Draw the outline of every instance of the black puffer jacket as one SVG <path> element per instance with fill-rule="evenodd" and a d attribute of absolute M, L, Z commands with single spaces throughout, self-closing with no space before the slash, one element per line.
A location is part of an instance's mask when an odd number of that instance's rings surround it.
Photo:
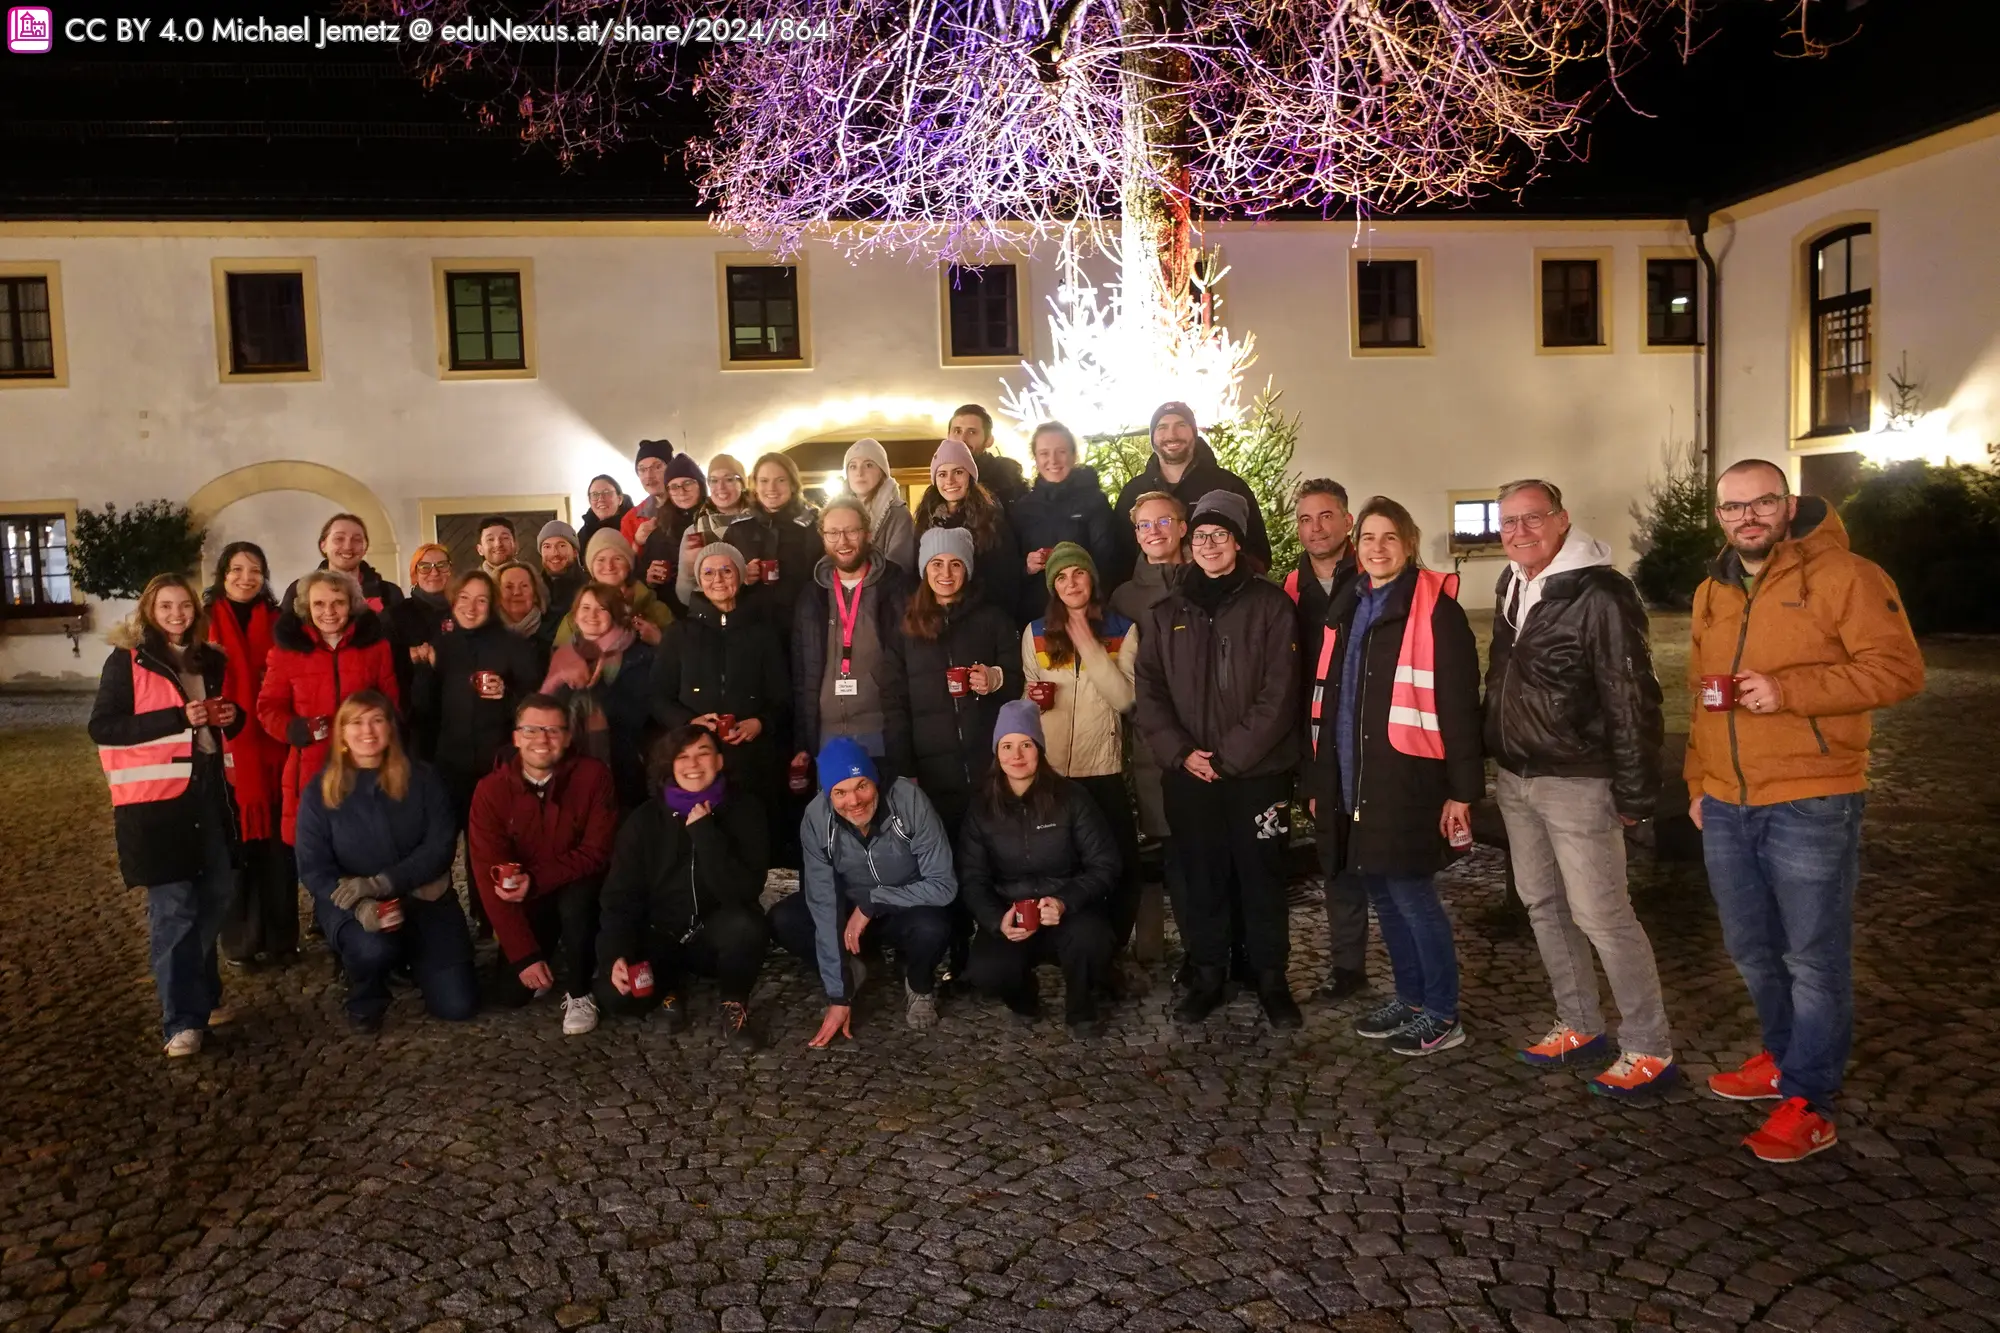
<path fill-rule="evenodd" d="M 1486 686 L 1484 737 L 1486 749 L 1501 767 L 1524 779 L 1539 776 L 1610 778 L 1617 812 L 1633 820 L 1651 817 L 1656 807 L 1662 739 L 1661 690 L 1651 664 L 1646 613 L 1634 583 L 1613 566 L 1595 565 L 1549 573 L 1524 628 L 1517 630 L 1510 608 L 1515 594 L 1513 569 L 1502 571 L 1496 593 L 1496 613 Z"/>
<path fill-rule="evenodd" d="M 1316 824 L 1334 840 L 1335 866 L 1353 873 L 1412 877 L 1432 874 L 1449 863 L 1453 855 L 1438 825 L 1447 799 L 1473 804 L 1484 797 L 1484 770 L 1479 738 L 1477 646 L 1464 613 L 1455 598 L 1441 595 L 1433 612 L 1435 705 L 1446 758 L 1437 760 L 1401 753 L 1391 745 L 1387 732 L 1391 696 L 1416 581 L 1414 564 L 1390 587 L 1386 604 L 1365 635 L 1359 674 L 1361 694 L 1355 720 L 1360 736 L 1345 742 L 1359 745 L 1357 770 L 1358 808 L 1353 818 L 1342 813 L 1338 726 L 1345 645 L 1364 578 L 1351 581 L 1331 602 L 1328 621 L 1340 632 L 1324 685 L 1319 744 L 1304 766 L 1301 795 L 1317 803 Z"/>
<path fill-rule="evenodd" d="M 1003 509 L 1010 509 L 1028 491 L 1028 484 L 1022 464 L 1016 460 L 989 449 L 976 456 L 979 483 L 986 487 Z"/>
<path fill-rule="evenodd" d="M 653 718 L 669 730 L 707 713 L 732 714 L 739 723 L 756 719 L 762 730 L 755 740 L 722 747 L 732 781 L 766 798 L 775 793 L 779 747 L 789 744 L 789 717 L 792 705 L 785 639 L 767 613 L 744 599 L 735 611 L 724 614 L 699 592 L 693 594 L 687 615 L 665 629 L 653 664 Z"/>
<path fill-rule="evenodd" d="M 753 795 L 732 788 L 719 808 L 690 825 L 655 793 L 625 819 L 617 834 L 610 867 L 600 893 L 599 966 L 607 970 L 615 959 L 635 960 L 645 956 L 650 925 L 677 938 L 706 914 L 731 904 L 757 911 L 768 868 L 767 823 L 763 808 Z"/>
<path fill-rule="evenodd" d="M 825 550 L 817 528 L 818 511 L 797 502 L 775 516 L 754 505 L 750 513 L 729 525 L 724 538 L 748 560 L 779 561 L 779 581 L 744 590 L 745 601 L 763 603 L 777 625 L 790 625 L 799 595 L 813 585 L 814 571 Z"/>
<path fill-rule="evenodd" d="M 1033 487 L 1007 509 L 1023 562 L 1020 572 L 1021 587 L 1014 604 L 1016 615 L 1024 623 L 1045 615 L 1049 604 L 1049 589 L 1044 573 L 1026 573 L 1025 560 L 1030 552 L 1068 541 L 1085 547 L 1098 570 L 1100 600 L 1109 592 L 1108 571 L 1115 569 L 1119 558 L 1119 541 L 1113 512 L 1094 469 L 1079 464 L 1060 484 L 1037 478 Z"/>
<path fill-rule="evenodd" d="M 982 599 L 974 588 L 962 600 L 946 609 L 946 626 L 935 641 L 902 634 L 899 639 L 907 680 L 916 779 L 949 830 L 957 830 L 974 792 L 992 766 L 993 730 L 1002 703 L 1021 697 L 1020 640 L 1010 614 Z M 948 667 L 976 665 L 1001 667 L 1002 687 L 988 694 L 950 695 L 946 675 Z"/>
<path fill-rule="evenodd" d="M 972 803 L 958 837 L 957 867 L 961 898 L 983 929 L 998 933 L 1002 917 L 1015 901 L 1052 896 L 1064 904 L 1065 913 L 1100 908 L 1121 873 L 1120 855 L 1109 826 L 1093 798 L 1078 784 L 1045 769 L 1046 797 L 1051 809 L 1040 810 L 1010 795 L 998 810 L 983 792 Z"/>
<path fill-rule="evenodd" d="M 1022 553 L 1008 519 L 1007 510 L 996 501 L 993 530 L 982 541 L 975 533 L 975 555 L 968 587 L 1011 616 L 1024 567 Z M 923 494 L 913 515 L 921 564 L 921 536 L 931 528 L 967 528 L 963 511 L 955 513 L 946 510 L 944 502 L 934 485 Z M 909 571 L 913 585 L 924 580 L 924 569 L 919 568 Z"/>
<path fill-rule="evenodd" d="M 1231 575 L 1213 581 L 1194 565 L 1154 609 L 1141 631 L 1136 680 L 1135 726 L 1164 771 L 1177 769 L 1194 750 L 1212 751 L 1214 768 L 1225 778 L 1264 776 L 1291 770 L 1298 762 L 1301 726 L 1296 609 L 1280 588 L 1254 576 L 1241 563 Z M 1203 608 L 1220 591 L 1213 613 Z"/>
<path fill-rule="evenodd" d="M 497 752 L 511 740 L 515 702 L 538 689 L 543 679 L 537 646 L 507 629 L 494 612 L 486 621 L 470 631 L 448 617 L 433 642 L 434 665 L 419 665 L 415 678 L 414 712 L 419 719 L 418 730 L 435 738 L 435 763 L 441 773 L 476 780 L 492 770 Z M 499 699 L 481 698 L 473 683 L 473 674 L 484 671 L 496 672 L 504 682 L 504 692 Z"/>
<path fill-rule="evenodd" d="M 1226 490 L 1243 497 L 1249 509 L 1250 525 L 1243 548 L 1260 572 L 1269 566 L 1271 553 L 1261 501 L 1242 478 L 1222 466 L 1205 440 L 1196 440 L 1193 457 L 1178 483 L 1168 483 L 1161 471 L 1157 454 L 1150 457 L 1145 468 L 1123 486 L 1113 508 L 1115 513 L 1127 519 L 1139 496 L 1156 490 L 1176 496 L 1191 512 L 1203 494 L 1216 490 Z M 1118 570 L 1104 574 L 1108 586 L 1124 581 L 1140 557 L 1136 536 L 1127 522 L 1117 525 L 1121 550 Z"/>

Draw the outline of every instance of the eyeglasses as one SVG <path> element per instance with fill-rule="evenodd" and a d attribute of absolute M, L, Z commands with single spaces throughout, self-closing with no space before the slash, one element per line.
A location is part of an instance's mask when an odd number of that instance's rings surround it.
<path fill-rule="evenodd" d="M 416 571 L 429 573 L 450 572 L 451 566 L 450 561 L 420 561 L 415 565 Z"/>
<path fill-rule="evenodd" d="M 1225 529 L 1219 528 L 1205 528 L 1194 533 L 1191 538 L 1191 544 L 1197 546 L 1213 546 L 1222 544 L 1226 540 L 1234 541 L 1234 535 Z"/>
<path fill-rule="evenodd" d="M 1498 529 L 1503 533 L 1509 533 L 1519 530 L 1524 530 L 1532 532 L 1541 530 L 1549 518 L 1562 511 L 1554 509 L 1550 510 L 1502 518 Z"/>
<path fill-rule="evenodd" d="M 552 740 L 566 735 L 568 728 L 564 726 L 524 725 L 516 726 L 516 733 L 530 740 Z"/>
<path fill-rule="evenodd" d="M 1730 521 L 1742 520 L 1748 513 L 1759 517 L 1770 517 L 1779 511 L 1787 497 L 1777 494 L 1767 494 L 1746 502 L 1721 502 L 1716 505 L 1716 512 L 1720 518 Z"/>
<path fill-rule="evenodd" d="M 840 528 L 838 529 L 822 529 L 822 536 L 826 539 L 838 541 L 857 540 L 865 536 L 865 530 L 860 528 Z"/>
<path fill-rule="evenodd" d="M 1134 520 L 1132 526 L 1136 533 L 1143 534 L 1149 532 L 1169 533 L 1178 520 L 1170 515 L 1152 520 Z"/>
<path fill-rule="evenodd" d="M 708 480 L 711 486 L 727 483 L 733 483 L 739 485 L 744 484 L 745 478 L 739 473 L 729 473 L 718 475 L 711 475 Z"/>
<path fill-rule="evenodd" d="M 589 499 L 595 501 L 616 499 L 619 493 L 613 489 L 593 489 L 587 493 Z"/>
<path fill-rule="evenodd" d="M 683 478 L 676 478 L 668 483 L 667 490 L 671 493 L 685 493 L 690 492 L 699 493 L 700 489 L 699 483 L 691 479 Z"/>

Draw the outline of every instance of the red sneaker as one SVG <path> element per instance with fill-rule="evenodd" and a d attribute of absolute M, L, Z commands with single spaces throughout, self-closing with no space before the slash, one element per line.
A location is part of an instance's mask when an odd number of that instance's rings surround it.
<path fill-rule="evenodd" d="M 1678 1076 L 1678 1067 L 1670 1057 L 1659 1057 L 1625 1052 L 1609 1067 L 1588 1083 L 1592 1094 L 1619 1099 L 1634 1099 L 1657 1093 L 1675 1082 Z"/>
<path fill-rule="evenodd" d="M 1536 1067 L 1552 1067 L 1571 1062 L 1581 1062 L 1601 1055 L 1606 1046 L 1604 1033 L 1585 1034 L 1558 1022 L 1540 1041 L 1517 1051 L 1517 1059 Z"/>
<path fill-rule="evenodd" d="M 1718 1097 L 1736 1101 L 1774 1100 L 1780 1097 L 1778 1067 L 1768 1051 L 1761 1051 L 1736 1070 L 1719 1072 L 1708 1077 L 1708 1088 Z"/>
<path fill-rule="evenodd" d="M 1784 1163 L 1799 1161 L 1834 1145 L 1837 1141 L 1837 1132 L 1833 1122 L 1813 1111 L 1803 1098 L 1794 1097 L 1785 1100 L 1774 1110 L 1761 1128 L 1746 1137 L 1742 1142 L 1762 1161 Z"/>

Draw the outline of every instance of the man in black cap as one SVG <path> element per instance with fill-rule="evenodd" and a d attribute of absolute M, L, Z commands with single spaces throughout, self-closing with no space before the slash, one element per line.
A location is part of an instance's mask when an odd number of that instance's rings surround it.
<path fill-rule="evenodd" d="M 1231 492 L 1243 500 L 1248 515 L 1243 524 L 1242 540 L 1244 553 L 1262 569 L 1270 565 L 1270 546 L 1259 500 L 1241 477 L 1221 466 L 1208 444 L 1199 435 L 1194 411 L 1185 403 L 1170 400 L 1154 410 L 1149 427 L 1153 454 L 1146 467 L 1122 488 L 1114 511 L 1128 515 L 1140 495 L 1164 491 L 1192 509 L 1198 500 L 1213 491 Z M 1130 531 L 1122 531 L 1119 570 L 1107 573 L 1107 587 L 1124 581 L 1139 555 L 1135 536 Z"/>
<path fill-rule="evenodd" d="M 1162 766 L 1165 810 L 1184 873 L 1173 911 L 1192 966 L 1189 991 L 1174 1012 L 1177 1022 L 1199 1024 L 1222 1003 L 1229 972 L 1232 906 L 1240 907 L 1246 951 L 1262 1006 L 1274 1028 L 1296 1029 L 1303 1021 L 1288 984 L 1289 931 L 1284 870 L 1292 779 L 1300 748 L 1298 641 L 1294 606 L 1280 589 L 1256 576 L 1244 554 L 1253 507 L 1233 491 L 1214 490 L 1200 497 L 1190 521 L 1194 567 L 1155 608 L 1141 636 L 1136 685 L 1137 731 Z"/>
<path fill-rule="evenodd" d="M 620 521 L 620 533 L 635 551 L 641 548 L 663 516 L 662 509 L 670 503 L 666 500 L 667 469 L 676 452 L 670 441 L 663 439 L 640 441 L 635 456 L 635 471 L 646 497 L 633 506 Z"/>

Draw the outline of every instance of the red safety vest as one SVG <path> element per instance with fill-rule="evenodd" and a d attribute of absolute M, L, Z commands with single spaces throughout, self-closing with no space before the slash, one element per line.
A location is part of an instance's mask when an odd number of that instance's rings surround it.
<path fill-rule="evenodd" d="M 164 738 L 132 745 L 99 745 L 99 760 L 107 777 L 114 806 L 173 800 L 186 793 L 191 781 L 195 733 L 191 727 Z M 168 709 L 182 710 L 187 703 L 178 683 L 144 663 L 132 650 L 133 711 L 135 715 Z"/>
<path fill-rule="evenodd" d="M 1388 737 L 1395 751 L 1421 758 L 1444 759 L 1445 751 L 1437 716 L 1434 687 L 1435 647 L 1433 616 L 1440 595 L 1456 599 L 1459 583 L 1458 575 L 1419 569 L 1398 657 L 1388 716 Z M 1310 711 L 1313 748 L 1317 750 L 1325 685 L 1332 665 L 1338 630 L 1330 626 L 1324 630 Z"/>

